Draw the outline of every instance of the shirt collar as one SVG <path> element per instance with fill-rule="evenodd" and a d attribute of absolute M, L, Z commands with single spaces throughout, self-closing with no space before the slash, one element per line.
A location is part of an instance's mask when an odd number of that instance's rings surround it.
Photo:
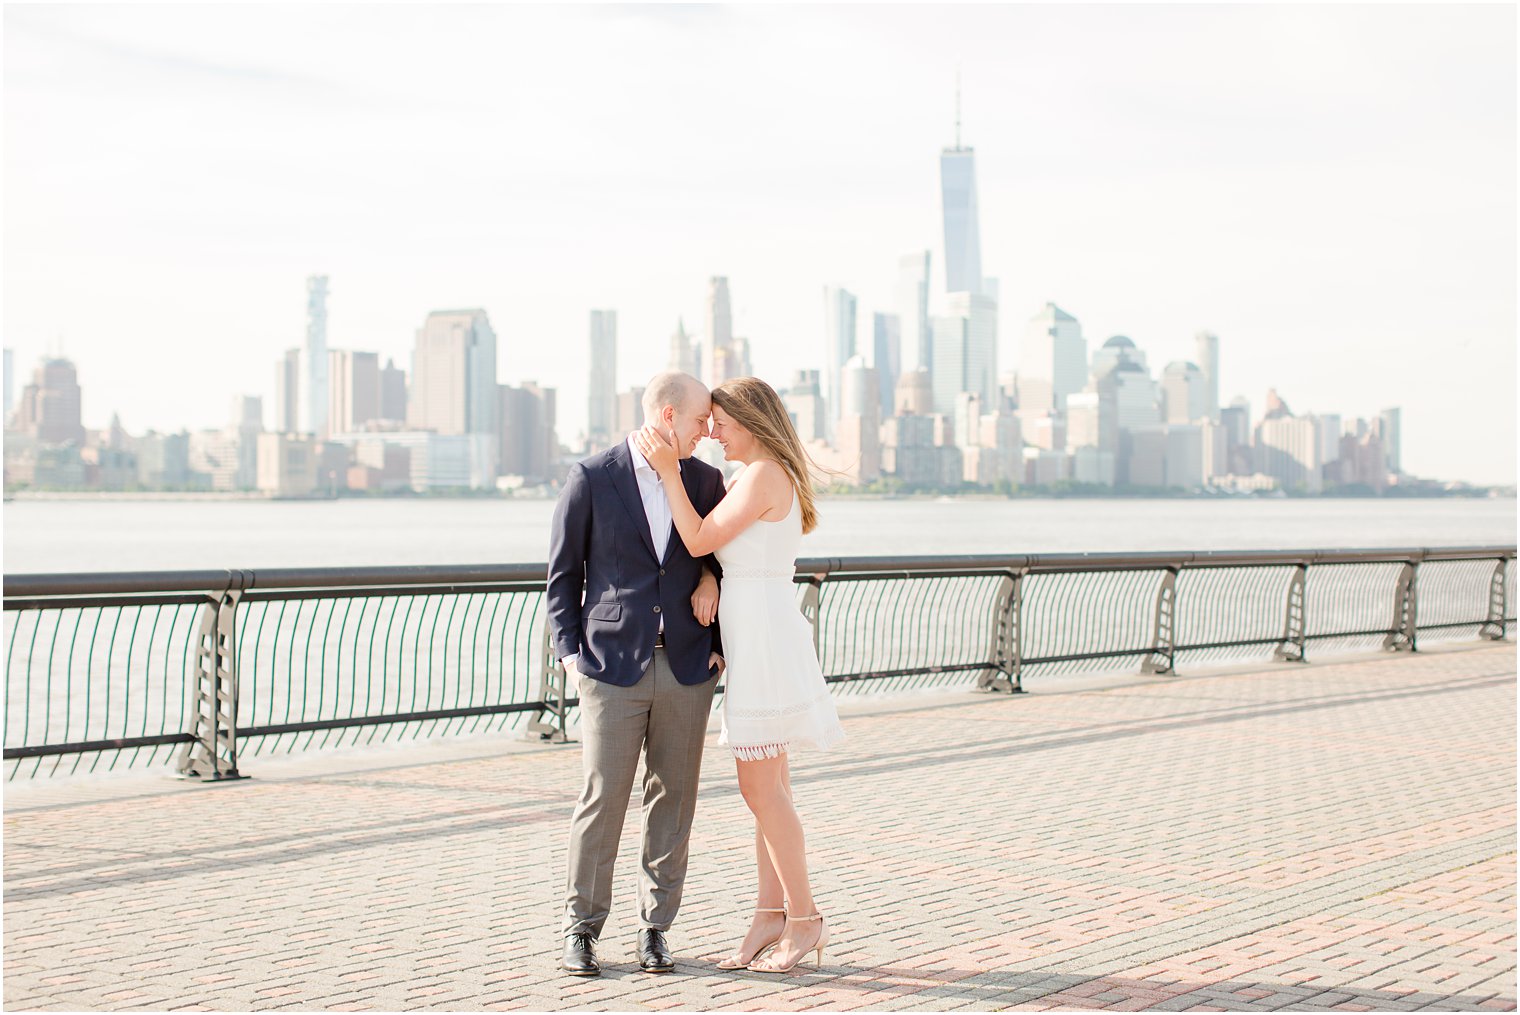
<path fill-rule="evenodd" d="M 655 471 L 652 466 L 639 448 L 633 434 L 630 434 L 626 440 L 634 467 L 636 472 L 647 471 L 651 473 Z M 684 463 L 678 457 L 678 472 L 683 471 Z"/>

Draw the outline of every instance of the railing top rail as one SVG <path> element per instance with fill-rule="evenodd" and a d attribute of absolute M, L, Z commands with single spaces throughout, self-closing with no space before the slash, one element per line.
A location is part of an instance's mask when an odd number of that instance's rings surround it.
<path fill-rule="evenodd" d="M 839 572 L 967 570 L 974 569 L 1005 570 L 1135 569 L 1194 566 L 1290 565 L 1304 563 L 1402 562 L 1426 560 L 1491 559 L 1516 556 L 1516 546 L 1481 545 L 1477 546 L 1264 550 L 1092 552 L 1012 555 L 903 556 L 798 559 L 798 573 L 830 573 Z"/>
<path fill-rule="evenodd" d="M 422 586 L 545 581 L 548 565 L 539 562 L 490 564 L 61 573 L 5 574 L 3 592 L 6 601 L 51 596 L 107 595 L 243 589 L 360 589 L 373 586 Z M 1160 551 L 965 555 L 814 557 L 798 559 L 796 572 L 801 576 L 835 573 L 901 575 L 947 571 L 1009 571 L 1114 570 L 1199 566 L 1239 566 L 1514 558 L 1517 546 L 1469 546 L 1286 550 Z"/>

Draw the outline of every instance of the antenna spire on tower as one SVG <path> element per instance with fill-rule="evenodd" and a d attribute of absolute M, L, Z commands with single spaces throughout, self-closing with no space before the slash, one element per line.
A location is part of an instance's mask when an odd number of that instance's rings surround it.
<path fill-rule="evenodd" d="M 961 104 L 960 93 L 960 71 L 957 67 L 956 76 L 956 104 L 955 127 L 955 147 L 957 151 L 961 148 L 960 133 L 961 120 L 960 115 L 960 108 Z"/>

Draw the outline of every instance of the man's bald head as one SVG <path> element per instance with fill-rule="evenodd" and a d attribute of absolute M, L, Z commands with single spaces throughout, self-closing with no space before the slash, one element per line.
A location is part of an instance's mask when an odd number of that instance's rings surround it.
<path fill-rule="evenodd" d="M 667 371 L 653 377 L 646 386 L 642 401 L 645 423 L 654 426 L 673 439 L 682 458 L 689 457 L 699 440 L 707 435 L 711 406 L 710 392 L 697 378 L 680 371 Z"/>
<path fill-rule="evenodd" d="M 710 406 L 710 392 L 697 378 L 681 371 L 667 371 L 657 375 L 648 382 L 642 400 L 645 422 L 656 425 L 664 425 L 663 410 L 668 406 L 680 412 L 690 412 L 694 407 L 706 411 Z"/>

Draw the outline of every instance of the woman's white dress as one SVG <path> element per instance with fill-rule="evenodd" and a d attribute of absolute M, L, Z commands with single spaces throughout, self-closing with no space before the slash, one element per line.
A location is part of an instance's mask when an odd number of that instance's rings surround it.
<path fill-rule="evenodd" d="M 793 579 L 802 533 L 800 504 L 794 489 L 791 509 L 785 518 L 775 521 L 757 520 L 715 553 L 723 570 L 719 610 L 723 648 L 727 666 L 724 678 L 723 724 L 720 739 L 741 760 L 759 760 L 801 747 L 826 749 L 843 740 L 844 734 L 815 652 L 811 626 L 799 609 Z"/>

